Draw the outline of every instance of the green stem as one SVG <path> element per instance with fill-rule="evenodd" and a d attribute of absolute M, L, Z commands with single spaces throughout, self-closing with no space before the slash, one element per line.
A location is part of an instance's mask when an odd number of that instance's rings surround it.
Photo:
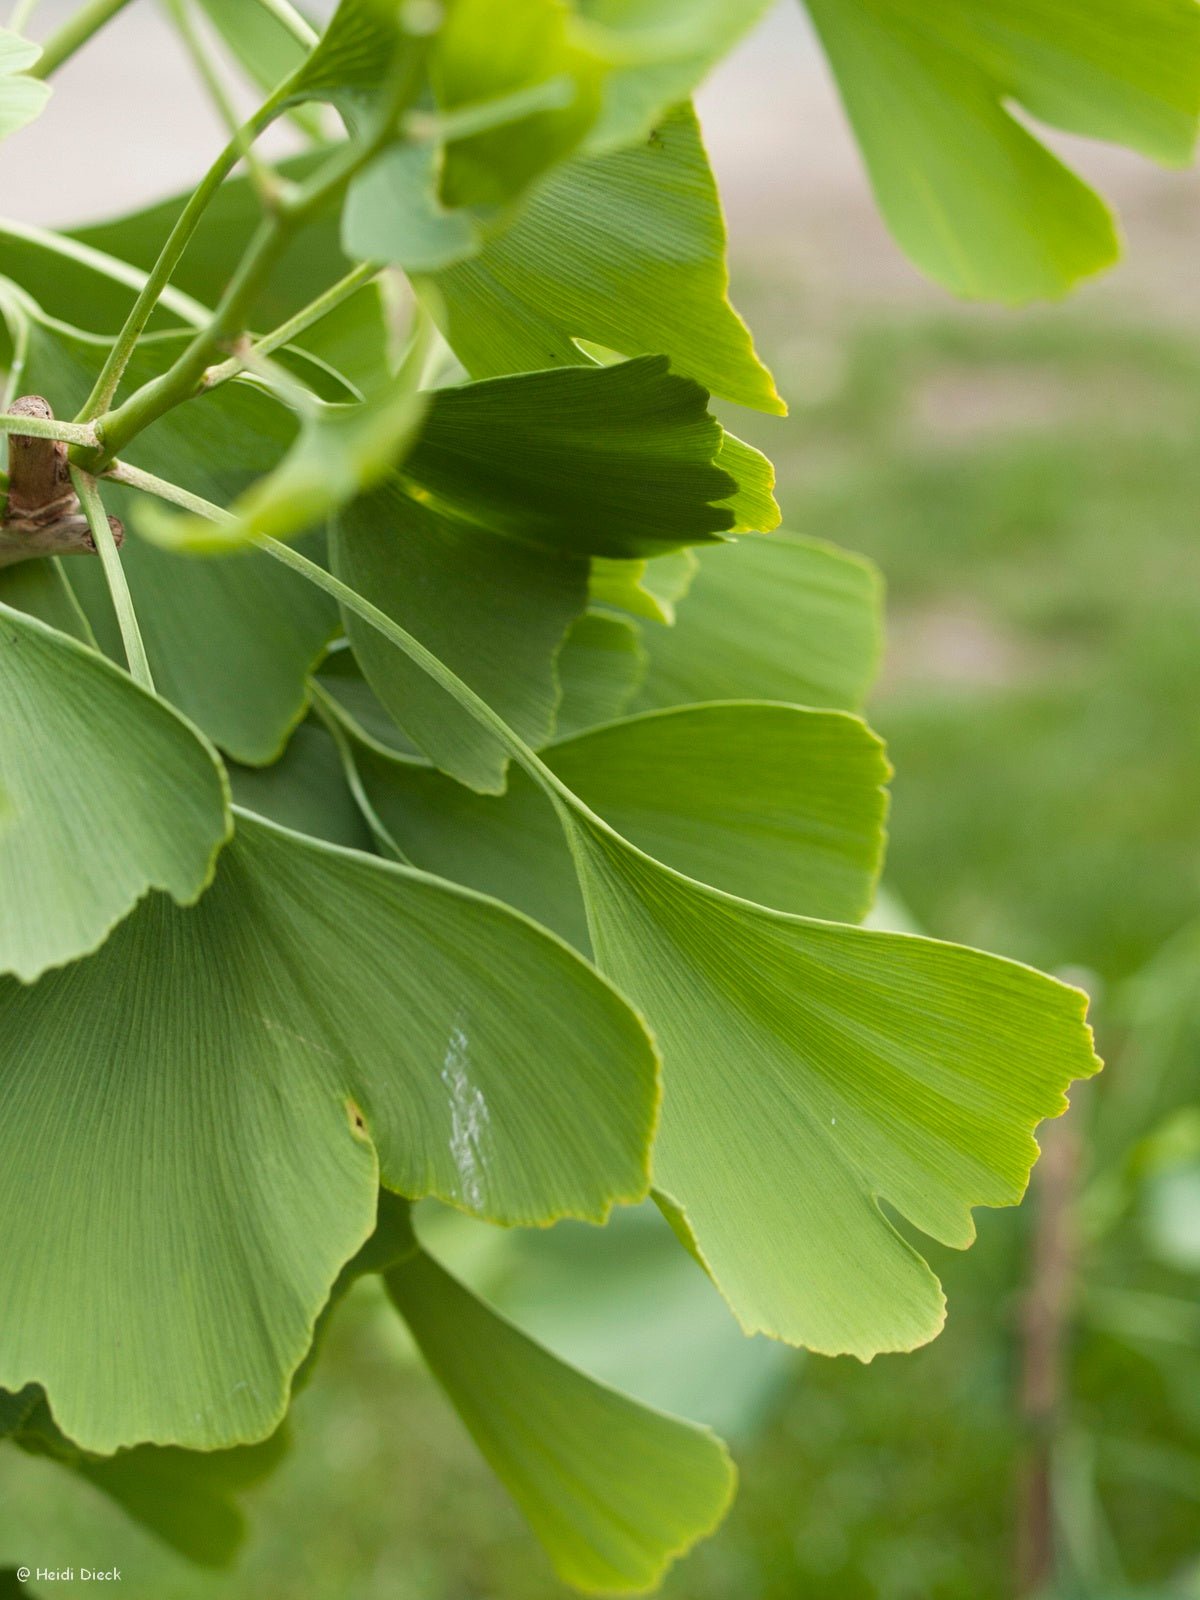
<path fill-rule="evenodd" d="M 46 79 L 82 47 L 98 31 L 129 4 L 131 0 L 87 0 L 84 5 L 46 41 L 39 59 L 29 70 L 30 76 Z"/>
<path fill-rule="evenodd" d="M 392 65 L 383 100 L 376 110 L 370 134 L 341 146 L 298 190 L 282 199 L 270 218 L 260 226 L 210 320 L 166 372 L 142 386 L 119 407 L 96 420 L 103 451 L 110 458 L 159 417 L 200 391 L 204 375 L 214 356 L 232 346 L 245 332 L 245 321 L 267 279 L 294 236 L 323 206 L 341 196 L 358 174 L 394 136 L 394 130 L 418 88 L 423 58 L 420 52 L 404 51 Z M 280 109 L 291 91 L 289 79 L 267 103 Z"/>
<path fill-rule="evenodd" d="M 376 153 L 374 142 L 340 151 L 296 196 L 286 202 L 260 226 L 210 320 L 166 372 L 137 390 L 124 404 L 96 421 L 104 452 L 112 457 L 153 421 L 197 393 L 213 357 L 229 347 L 243 333 L 246 316 L 282 254 L 313 213 L 348 186 L 353 177 Z"/>
<path fill-rule="evenodd" d="M 202 379 L 204 390 L 210 390 L 232 378 L 260 359 L 265 359 L 322 319 L 378 274 L 384 264 L 378 262 L 364 262 L 274 330 L 255 341 L 244 357 L 233 356 L 223 363 L 207 370 Z"/>
<path fill-rule="evenodd" d="M 87 520 L 102 566 L 121 634 L 129 670 L 134 680 L 150 692 L 154 692 L 154 683 L 120 556 L 95 479 L 74 466 L 71 470 L 72 482 Z"/>
<path fill-rule="evenodd" d="M 317 42 L 318 34 L 300 14 L 285 0 L 257 0 L 257 4 L 280 23 L 300 44 L 309 50 Z"/>
<path fill-rule="evenodd" d="M 30 20 L 40 0 L 18 0 L 9 19 L 8 26 L 11 31 L 21 34 Z"/>
<path fill-rule="evenodd" d="M 278 185 L 254 152 L 252 141 L 247 137 L 224 83 L 217 63 L 205 39 L 196 25 L 193 7 L 188 0 L 164 0 L 164 4 L 205 87 L 233 142 L 240 142 L 240 157 L 244 161 L 248 176 L 265 208 L 269 208 L 277 199 Z"/>
<path fill-rule="evenodd" d="M 188 199 L 124 323 L 77 420 L 90 421 L 104 413 L 111 403 L 129 360 L 150 318 L 208 205 L 249 144 L 272 122 L 282 109 L 282 96 L 278 91 L 238 130 Z"/>
<path fill-rule="evenodd" d="M 87 448 L 97 448 L 99 441 L 94 431 L 90 426 L 57 420 L 15 415 L 3 411 L 0 415 L 0 433 L 12 433 L 24 436 L 62 441 Z"/>

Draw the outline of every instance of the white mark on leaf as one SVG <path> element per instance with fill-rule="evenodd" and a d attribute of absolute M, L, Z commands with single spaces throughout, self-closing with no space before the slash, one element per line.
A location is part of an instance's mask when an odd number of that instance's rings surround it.
<path fill-rule="evenodd" d="M 469 1078 L 469 1041 L 461 1018 L 454 1023 L 446 1051 L 440 1078 L 449 1090 L 451 1117 L 450 1151 L 460 1179 L 461 1197 L 474 1210 L 481 1211 L 484 1205 L 483 1170 L 486 1160 L 490 1118 L 484 1094 Z"/>

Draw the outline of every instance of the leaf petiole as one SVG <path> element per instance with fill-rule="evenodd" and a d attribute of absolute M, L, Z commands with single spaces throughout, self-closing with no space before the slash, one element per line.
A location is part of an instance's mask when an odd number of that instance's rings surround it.
<path fill-rule="evenodd" d="M 113 533 L 95 479 L 77 467 L 71 467 L 71 479 L 91 532 L 102 566 L 119 626 L 130 674 L 145 689 L 154 692 L 154 683 L 124 570 Z"/>
<path fill-rule="evenodd" d="M 29 69 L 29 76 L 41 79 L 47 78 L 89 41 L 96 33 L 129 4 L 131 0 L 88 0 L 85 4 L 46 41 L 39 59 Z"/>
<path fill-rule="evenodd" d="M 167 286 L 205 210 L 250 143 L 284 110 L 285 95 L 277 90 L 234 135 L 188 199 L 111 348 L 89 396 L 76 420 L 82 422 L 92 421 L 108 409 L 135 348 Z"/>
<path fill-rule="evenodd" d="M 7 433 L 66 442 L 88 448 L 97 448 L 100 441 L 90 425 L 13 414 L 5 411 L 0 416 L 0 433 Z"/>
<path fill-rule="evenodd" d="M 207 370 L 202 381 L 205 390 L 210 390 L 232 378 L 261 359 L 268 357 L 328 315 L 360 288 L 372 280 L 383 267 L 381 262 L 364 262 L 271 332 L 254 342 L 244 356 L 232 356 L 224 362 Z"/>

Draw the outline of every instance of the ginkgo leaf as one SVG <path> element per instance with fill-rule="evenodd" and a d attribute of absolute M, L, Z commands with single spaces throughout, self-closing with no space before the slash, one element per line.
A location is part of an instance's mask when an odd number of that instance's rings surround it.
<path fill-rule="evenodd" d="M 636 617 L 645 618 L 671 626 L 676 622 L 676 606 L 687 594 L 699 565 L 697 554 L 688 548 L 661 557 L 636 561 L 593 558 L 589 586 L 589 596 L 597 604 L 627 611 Z"/>
<path fill-rule="evenodd" d="M 96 641 L 85 616 L 57 558 L 45 558 L 20 562 L 0 570 L 0 603 L 35 617 L 85 644 L 95 647 Z"/>
<path fill-rule="evenodd" d="M 12 1437 L 17 1446 L 31 1455 L 48 1457 L 77 1475 L 190 1560 L 206 1567 L 225 1567 L 233 1560 L 246 1532 L 245 1520 L 237 1503 L 237 1494 L 269 1476 L 286 1454 L 290 1441 L 286 1426 L 261 1443 L 222 1451 L 199 1452 L 145 1445 L 104 1458 L 81 1450 L 57 1428 L 41 1390 L 33 1385 L 23 1393 L 33 1397 Z"/>
<path fill-rule="evenodd" d="M 554 659 L 567 632 L 586 607 L 587 561 L 555 558 L 501 536 L 467 518 L 416 500 L 395 476 L 376 491 L 352 503 L 335 519 L 329 543 L 334 573 L 418 637 L 500 713 L 529 743 L 543 745 L 552 733 L 559 692 Z M 350 613 L 345 627 L 367 680 L 391 717 L 437 765 L 461 782 L 485 792 L 503 791 L 508 751 L 423 672 Z"/>
<path fill-rule="evenodd" d="M 199 562 L 129 539 L 121 554 L 158 691 L 234 758 L 252 764 L 273 760 L 307 707 L 307 679 L 337 626 L 337 610 L 325 597 L 257 551 L 226 562 Z M 164 417 L 128 449 L 129 460 L 223 505 L 271 468 L 295 438 L 295 418 L 277 399 L 252 382 L 232 381 Z M 58 415 L 71 416 L 84 403 L 110 344 L 46 317 L 30 301 L 3 296 L 2 309 L 18 322 L 26 352 L 19 374 L 24 391 L 46 395 Z M 101 646 L 118 661 L 123 653 L 99 561 L 76 560 L 72 582 Z M 182 346 L 183 336 L 166 335 L 143 341 L 128 367 L 131 381 L 142 381 L 162 371 Z M 133 523 L 129 491 L 105 486 L 110 509 Z"/>
<path fill-rule="evenodd" d="M 150 889 L 161 889 L 183 905 L 197 900 L 211 878 L 217 854 L 230 831 L 227 784 L 214 750 L 182 717 L 94 651 L 23 613 L 0 604 L 0 693 L 5 709 L 0 724 L 0 971 L 30 983 L 44 971 L 91 952 Z"/>
<path fill-rule="evenodd" d="M 869 170 L 878 204 L 898 241 L 924 271 L 958 293 L 1010 301 L 1061 294 L 1080 278 L 1112 263 L 1119 249 L 1112 218 L 1099 197 L 1058 160 L 1010 110 L 1010 105 L 1053 127 L 1127 146 L 1171 166 L 1190 160 L 1200 108 L 1200 12 L 1190 0 L 1053 0 L 1034 6 L 1015 0 L 807 0 Z"/>
<path fill-rule="evenodd" d="M 1064 1111 L 1069 1083 L 1098 1069 L 1085 1019 L 1086 996 L 1024 966 L 961 947 L 785 915 L 708 888 L 651 859 L 576 809 L 568 816 L 596 960 L 644 1012 L 663 1053 L 664 1111 L 654 1157 L 655 1185 L 673 1201 L 703 1261 L 745 1328 L 821 1351 L 870 1358 L 881 1351 L 910 1349 L 936 1336 L 945 1315 L 940 1285 L 925 1261 L 882 1212 L 884 1204 L 932 1238 L 960 1249 L 974 1240 L 973 1207 L 1016 1204 L 1038 1150 L 1032 1134 L 1038 1121 Z"/>
<path fill-rule="evenodd" d="M 554 170 L 531 196 L 516 221 L 473 259 L 450 266 L 429 279 L 429 305 L 459 358 L 476 378 L 559 365 L 579 365 L 589 359 L 576 341 L 583 338 L 626 356 L 667 353 L 673 370 L 698 381 L 716 395 L 777 414 L 785 409 L 742 321 L 729 304 L 724 227 L 717 191 L 690 106 L 672 110 L 647 139 L 606 155 L 576 159 Z M 419 272 L 431 269 L 415 259 L 406 263 Z"/>
<path fill-rule="evenodd" d="M 416 375 L 404 369 L 362 402 L 332 404 L 311 400 L 304 407 L 300 436 L 277 466 L 254 484 L 229 507 L 231 523 L 169 511 L 153 501 L 140 505 L 135 522 L 141 534 L 163 548 L 201 554 L 222 554 L 248 547 L 266 537 L 287 538 L 321 524 L 359 494 L 372 490 L 400 461 L 421 420 L 426 400 L 416 389 Z"/>
<path fill-rule="evenodd" d="M 606 84 L 604 111 L 589 136 L 588 147 L 595 150 L 619 149 L 646 135 L 667 109 L 689 98 L 713 66 L 765 13 L 771 0 L 578 0 L 580 13 L 600 29 L 621 47 L 622 63 Z"/>
<path fill-rule="evenodd" d="M 0 28 L 0 140 L 36 120 L 50 97 L 50 86 L 28 74 L 28 69 L 34 65 L 42 54 L 41 47 L 7 28 Z"/>
<path fill-rule="evenodd" d="M 557 661 L 561 698 L 556 719 L 556 736 L 561 737 L 619 718 L 633 697 L 644 675 L 647 660 L 638 626 L 632 620 L 590 610 L 577 620 L 566 637 Z"/>
<path fill-rule="evenodd" d="M 196 907 L 182 911 L 161 895 L 143 902 L 92 958 L 48 975 L 32 988 L 0 981 L 0 1035 L 13 1043 L 0 1064 L 0 1299 L 5 1307 L 0 1386 L 44 1385 L 57 1425 L 81 1447 L 104 1453 L 141 1441 L 213 1449 L 265 1437 L 281 1420 L 293 1375 L 337 1274 L 374 1228 L 377 1181 L 411 1196 L 433 1194 L 466 1211 L 510 1223 L 544 1223 L 565 1214 L 601 1221 L 613 1204 L 642 1197 L 657 1106 L 656 1056 L 641 1024 L 616 992 L 569 948 L 508 909 L 423 874 L 314 842 L 241 813 L 213 884 Z"/>
<path fill-rule="evenodd" d="M 696 383 L 669 372 L 666 357 L 641 357 L 606 367 L 555 369 L 487 380 L 434 392 L 418 439 L 404 462 L 404 473 L 441 502 L 522 543 L 541 545 L 559 554 L 635 558 L 716 539 L 738 521 L 735 509 L 717 503 L 734 499 L 742 485 L 718 464 L 727 436 L 708 411 L 708 393 Z M 761 492 L 757 452 L 732 456 L 750 476 L 755 496 Z"/>
<path fill-rule="evenodd" d="M 475 251 L 488 233 L 504 226 L 514 205 L 534 181 L 576 149 L 597 119 L 608 63 L 590 48 L 570 8 L 552 0 L 455 0 L 428 52 L 428 76 L 433 112 L 427 119 L 409 118 L 404 137 L 382 153 L 350 188 L 343 219 L 343 244 L 351 255 L 409 265 L 412 251 L 431 266 Z"/>
<path fill-rule="evenodd" d="M 419 68 L 441 19 L 440 6 L 432 11 L 373 0 L 341 0 L 313 49 L 301 61 L 283 89 L 290 101 L 324 99 L 335 105 L 352 127 L 372 123 L 377 116 L 396 115 L 414 98 L 420 81 Z M 408 86 L 408 96 L 395 95 L 399 83 Z"/>
<path fill-rule="evenodd" d="M 849 709 L 861 707 L 874 677 L 881 644 L 881 584 L 870 563 L 827 545 L 780 532 L 767 538 L 748 538 L 694 552 L 698 567 L 672 629 L 651 628 L 643 636 L 651 661 L 634 707 L 644 709 L 719 699 L 749 697 Z"/>
<path fill-rule="evenodd" d="M 736 1474 L 723 1444 L 706 1429 L 650 1409 L 568 1366 L 470 1293 L 424 1252 L 417 1250 L 384 1274 L 389 1295 L 404 1317 L 424 1357 L 490 1465 L 512 1495 L 565 1582 L 589 1592 L 643 1591 L 656 1585 L 671 1562 L 717 1526 L 732 1497 Z"/>
<path fill-rule="evenodd" d="M 556 742 L 542 753 L 547 766 L 580 800 L 636 844 L 679 869 L 729 890 L 787 909 L 846 919 L 861 917 L 869 904 L 882 853 L 887 765 L 879 742 L 860 720 L 842 714 L 747 702 L 685 708 L 621 721 Z M 550 802 L 528 775 L 515 769 L 503 800 L 473 796 L 430 770 L 363 747 L 354 757 L 366 798 L 387 834 L 413 862 L 513 903 L 587 950 L 585 915 L 570 852 Z"/>
<path fill-rule="evenodd" d="M 339 845 L 370 853 L 374 849 L 372 834 L 346 782 L 341 756 L 332 737 L 312 718 L 296 728 L 279 760 L 265 767 L 230 766 L 228 770 L 233 797 L 238 806 L 295 831 Z"/>

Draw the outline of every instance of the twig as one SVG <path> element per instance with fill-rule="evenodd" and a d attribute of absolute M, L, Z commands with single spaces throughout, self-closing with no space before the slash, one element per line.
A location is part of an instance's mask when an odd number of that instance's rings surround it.
<path fill-rule="evenodd" d="M 1068 1323 L 1074 1296 L 1077 1247 L 1074 1210 L 1080 1153 L 1077 1135 L 1071 1121 L 1047 1123 L 1043 1135 L 1043 1152 L 1034 1174 L 1037 1207 L 1030 1276 L 1023 1308 L 1020 1393 L 1019 1404 L 1027 1439 L 1021 1477 L 1017 1532 L 1017 1594 L 1025 1598 L 1043 1594 L 1055 1575 L 1057 1550 L 1053 1489 L 1053 1452 L 1061 1423 L 1065 1382 L 1064 1363 Z"/>

